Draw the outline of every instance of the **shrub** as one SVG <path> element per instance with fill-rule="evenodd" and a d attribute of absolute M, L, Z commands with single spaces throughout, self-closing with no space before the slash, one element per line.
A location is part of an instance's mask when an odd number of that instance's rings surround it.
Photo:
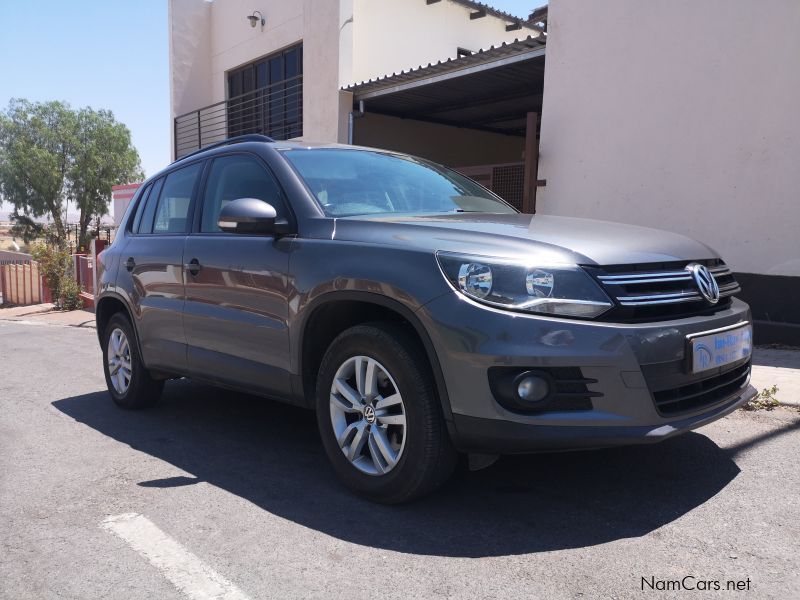
<path fill-rule="evenodd" d="M 67 249 L 56 243 L 47 243 L 39 242 L 33 246 L 31 254 L 39 264 L 40 272 L 44 277 L 50 290 L 55 304 L 65 310 L 74 310 L 81 307 L 80 290 L 72 273 L 72 258 Z"/>
<path fill-rule="evenodd" d="M 83 304 L 80 295 L 80 288 L 77 282 L 70 272 L 69 272 L 61 282 L 59 299 L 61 308 L 67 311 L 76 310 L 82 308 Z"/>

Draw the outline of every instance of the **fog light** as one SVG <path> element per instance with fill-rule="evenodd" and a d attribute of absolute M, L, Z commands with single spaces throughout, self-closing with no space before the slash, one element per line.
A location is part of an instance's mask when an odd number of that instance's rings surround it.
<path fill-rule="evenodd" d="M 550 386 L 548 381 L 544 378 L 532 375 L 522 375 L 517 382 L 517 394 L 520 399 L 526 402 L 537 402 L 542 400 L 548 396 L 550 392 Z"/>

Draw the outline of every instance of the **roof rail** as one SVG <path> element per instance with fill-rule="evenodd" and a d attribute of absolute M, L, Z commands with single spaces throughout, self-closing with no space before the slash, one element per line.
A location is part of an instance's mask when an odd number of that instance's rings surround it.
<path fill-rule="evenodd" d="M 275 140 L 265 135 L 259 134 L 246 134 L 229 138 L 203 147 L 179 158 L 173 162 L 177 162 L 205 151 L 215 148 L 238 143 L 251 142 L 274 142 Z"/>

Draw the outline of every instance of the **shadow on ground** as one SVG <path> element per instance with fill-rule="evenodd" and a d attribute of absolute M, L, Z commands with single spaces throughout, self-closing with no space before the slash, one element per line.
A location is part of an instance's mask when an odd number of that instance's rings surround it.
<path fill-rule="evenodd" d="M 374 505 L 350 494 L 335 480 L 318 439 L 313 414 L 301 409 L 183 381 L 168 382 L 161 404 L 150 410 L 135 412 L 116 409 L 105 391 L 62 399 L 53 403 L 60 411 L 106 435 L 174 465 L 192 475 L 138 483 L 141 487 L 162 488 L 207 482 L 239 496 L 272 513 L 349 542 L 408 553 L 468 557 L 497 556 L 590 546 L 622 538 L 641 536 L 676 519 L 708 500 L 721 490 L 740 472 L 728 454 L 703 435 L 692 433 L 652 446 L 570 453 L 506 457 L 487 470 L 472 473 L 461 469 L 439 493 L 412 504 L 396 507 Z"/>

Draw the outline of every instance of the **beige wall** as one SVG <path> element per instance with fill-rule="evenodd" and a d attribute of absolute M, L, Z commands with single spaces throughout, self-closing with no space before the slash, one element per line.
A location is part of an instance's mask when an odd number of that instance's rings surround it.
<path fill-rule="evenodd" d="M 338 81 L 339 15 L 339 0 L 301 0 L 274 2 L 243 0 L 170 0 L 170 46 L 172 81 L 172 117 L 226 99 L 226 73 L 230 70 L 299 42 L 303 42 L 304 87 L 303 91 L 304 139 L 326 141 L 346 141 L 346 108 L 341 105 Z M 260 25 L 252 29 L 246 17 L 259 9 L 267 19 L 263 32 Z"/>
<path fill-rule="evenodd" d="M 537 196 L 537 210 L 544 213 L 586 216 L 654 226 L 691 235 L 715 247 L 736 271 L 800 276 L 800 3 L 795 0 L 674 0 L 670 2 L 642 2 L 638 0 L 607 0 L 601 3 L 550 0 L 539 177 L 548 180 Z"/>
<path fill-rule="evenodd" d="M 458 167 L 515 162 L 521 161 L 524 144 L 523 138 L 473 130 L 367 113 L 365 116 L 356 120 L 354 130 L 354 144 L 389 149 L 417 155 L 453 167 Z"/>

